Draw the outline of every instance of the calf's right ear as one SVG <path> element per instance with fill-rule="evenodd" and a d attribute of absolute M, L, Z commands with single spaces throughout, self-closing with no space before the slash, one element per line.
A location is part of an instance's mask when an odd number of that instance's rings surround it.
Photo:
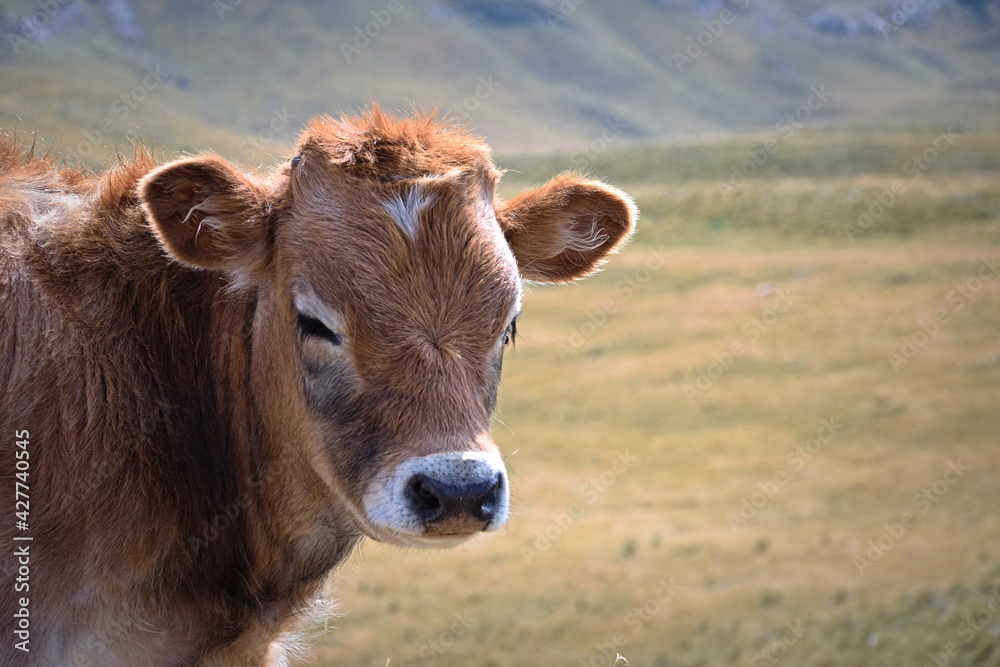
<path fill-rule="evenodd" d="M 553 283 L 571 282 L 594 272 L 613 253 L 620 249 L 634 230 L 638 212 L 633 201 L 623 192 L 602 182 L 594 181 L 572 174 L 564 174 L 537 188 L 522 193 L 497 209 L 497 216 L 507 241 L 517 261 L 521 276 L 528 280 Z"/>
<path fill-rule="evenodd" d="M 263 189 L 235 169 L 221 157 L 210 155 L 179 160 L 160 167 L 143 178 L 139 185 L 139 195 L 154 232 L 165 249 L 180 262 L 199 268 L 248 272 L 267 261 L 269 254 L 266 208 L 267 200 Z"/>

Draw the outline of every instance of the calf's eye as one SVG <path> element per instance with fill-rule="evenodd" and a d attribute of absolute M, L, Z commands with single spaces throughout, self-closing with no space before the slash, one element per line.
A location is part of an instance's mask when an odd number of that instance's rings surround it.
<path fill-rule="evenodd" d="M 517 318 L 515 317 L 504 332 L 503 341 L 503 345 L 507 346 L 515 342 L 517 333 Z"/>
<path fill-rule="evenodd" d="M 342 336 L 330 329 L 318 319 L 299 313 L 297 317 L 297 323 L 300 333 L 303 338 L 313 336 L 322 338 L 334 345 L 341 345 L 342 341 Z"/>

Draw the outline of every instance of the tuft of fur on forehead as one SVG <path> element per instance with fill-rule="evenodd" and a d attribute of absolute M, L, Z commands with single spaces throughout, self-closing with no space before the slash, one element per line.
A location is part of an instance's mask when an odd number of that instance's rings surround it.
<path fill-rule="evenodd" d="M 376 105 L 371 111 L 360 117 L 343 117 L 339 120 L 324 116 L 313 119 L 302 135 L 298 147 L 300 154 L 318 149 L 327 155 L 330 162 L 352 175 L 385 181 L 414 178 L 430 174 L 442 174 L 454 169 L 470 169 L 488 174 L 495 173 L 489 147 L 481 140 L 465 132 L 462 128 L 437 119 L 433 113 L 424 113 L 404 118 L 396 118 L 384 113 Z"/>

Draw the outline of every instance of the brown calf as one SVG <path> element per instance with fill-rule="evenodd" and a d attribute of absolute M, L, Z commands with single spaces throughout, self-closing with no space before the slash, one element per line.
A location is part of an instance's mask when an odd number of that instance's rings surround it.
<path fill-rule="evenodd" d="M 521 281 L 568 282 L 592 272 L 632 231 L 637 211 L 626 195 L 604 184 L 567 174 L 504 203 L 495 196 L 499 176 L 483 143 L 426 117 L 396 120 L 376 110 L 359 119 L 316 119 L 305 129 L 293 158 L 271 175 L 247 174 L 213 154 L 157 165 L 145 154 L 94 177 L 28 156 L 9 140 L 0 147 L 0 499 L 24 513 L 0 521 L 4 594 L 0 595 L 0 663 L 51 665 L 285 665 L 293 633 L 311 620 L 325 577 L 363 536 L 409 547 L 443 547 L 503 526 L 507 518 L 508 482 L 503 461 L 489 434 L 503 354 L 520 309 Z"/>

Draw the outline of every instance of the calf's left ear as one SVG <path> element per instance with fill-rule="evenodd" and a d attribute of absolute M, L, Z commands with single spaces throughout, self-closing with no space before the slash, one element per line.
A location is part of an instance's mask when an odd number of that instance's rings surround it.
<path fill-rule="evenodd" d="M 179 261 L 198 268 L 249 272 L 268 259 L 268 236 L 266 212 L 267 199 L 265 191 L 219 156 L 210 155 L 174 161 L 153 171 L 143 178 L 139 185 L 140 198 L 156 235 L 166 250 Z"/>
<path fill-rule="evenodd" d="M 497 215 L 507 241 L 516 259 L 523 278 L 540 282 L 561 283 L 570 282 L 596 271 L 609 255 L 617 251 L 634 231 L 638 210 L 630 197 L 618 189 L 601 182 L 588 180 L 572 174 L 564 174 L 537 188 L 524 192 L 498 208 Z"/>

